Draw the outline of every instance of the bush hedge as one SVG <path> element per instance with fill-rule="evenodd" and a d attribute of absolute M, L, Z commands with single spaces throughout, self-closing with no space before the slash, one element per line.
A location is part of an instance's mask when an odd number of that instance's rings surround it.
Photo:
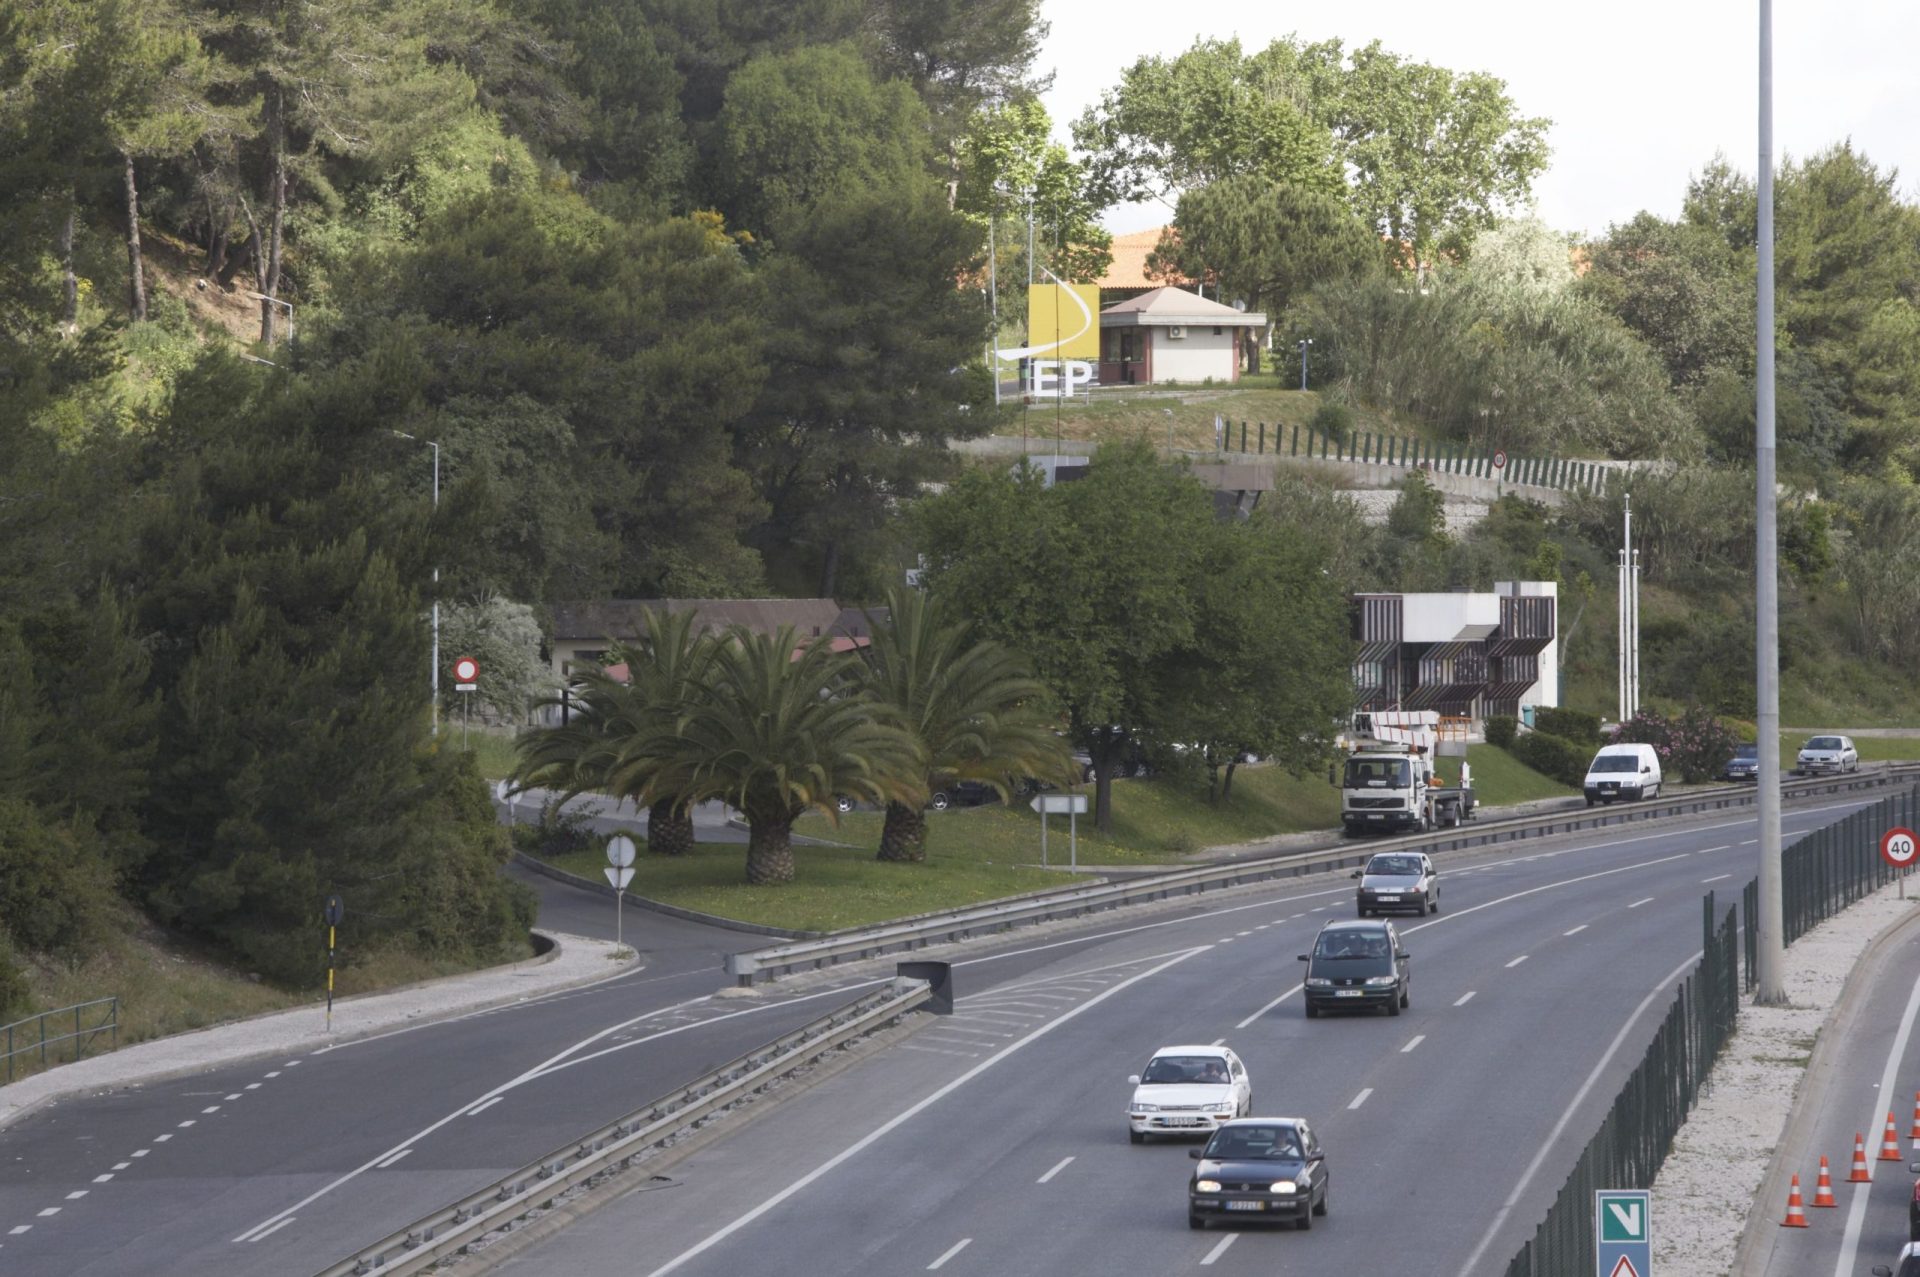
<path fill-rule="evenodd" d="M 1594 747 L 1536 730 L 1515 737 L 1508 751 L 1527 766 L 1561 783 L 1577 789 L 1582 787 L 1593 753 Z"/>
<path fill-rule="evenodd" d="M 1562 707 L 1542 707 L 1536 710 L 1534 724 L 1538 731 L 1577 743 L 1599 743 L 1601 739 L 1600 717 L 1595 714 Z"/>
<path fill-rule="evenodd" d="M 1501 715 L 1487 717 L 1485 724 L 1485 739 L 1488 744 L 1505 749 L 1510 748 L 1518 730 L 1518 721 L 1515 717 Z"/>

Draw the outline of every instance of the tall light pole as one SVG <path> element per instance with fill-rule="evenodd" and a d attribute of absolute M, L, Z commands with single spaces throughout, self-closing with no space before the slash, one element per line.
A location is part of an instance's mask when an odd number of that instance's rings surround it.
<path fill-rule="evenodd" d="M 432 645 L 430 663 L 431 715 L 431 734 L 437 737 L 439 716 L 438 711 L 440 612 L 438 598 L 439 568 L 437 564 L 433 569 L 434 597 L 432 601 Z M 436 517 L 440 490 L 440 443 L 430 440 L 421 440 L 404 432 L 392 430 L 392 434 L 403 439 L 426 443 L 432 450 L 432 501 Z"/>
<path fill-rule="evenodd" d="M 1298 344 L 1301 368 L 1301 379 L 1300 390 L 1304 392 L 1308 387 L 1308 365 L 1310 348 L 1313 343 L 1311 338 L 1302 338 Z"/>
<path fill-rule="evenodd" d="M 1759 848 L 1757 976 L 1756 1004 L 1785 1004 L 1779 731 L 1777 553 L 1775 471 L 1774 199 L 1772 85 L 1772 1 L 1759 0 L 1756 379 L 1756 638 Z"/>

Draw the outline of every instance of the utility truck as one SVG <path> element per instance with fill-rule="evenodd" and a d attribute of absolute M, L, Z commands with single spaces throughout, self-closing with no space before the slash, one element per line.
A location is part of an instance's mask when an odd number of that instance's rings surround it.
<path fill-rule="evenodd" d="M 1355 714 L 1352 732 L 1339 738 L 1345 750 L 1341 806 L 1342 824 L 1346 833 L 1423 831 L 1456 826 L 1475 814 L 1475 800 L 1470 767 L 1465 760 L 1465 740 L 1441 740 L 1439 715 L 1431 711 L 1394 711 Z M 1459 784 L 1447 785 L 1438 769 L 1441 756 L 1449 757 L 1457 769 Z"/>

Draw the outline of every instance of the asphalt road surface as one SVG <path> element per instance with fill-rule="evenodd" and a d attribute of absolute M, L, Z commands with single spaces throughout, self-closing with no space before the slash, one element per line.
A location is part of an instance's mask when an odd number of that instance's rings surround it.
<path fill-rule="evenodd" d="M 993 1273 L 1414 1273 L 1469 1277 L 1498 1272 L 1539 1221 L 1697 955 L 1704 892 L 1728 902 L 1753 872 L 1754 821 L 1714 819 L 1528 844 L 1518 857 L 1442 860 L 1443 913 L 1402 925 L 1414 972 L 1411 1009 L 1401 1016 L 1303 1018 L 1296 957 L 1327 918 L 1352 916 L 1352 884 L 1342 878 L 1274 887 L 1164 919 L 957 964 L 958 1011 L 677 1164 L 670 1187 L 624 1196 L 502 1264 L 502 1272 L 732 1277 L 779 1255 L 782 1271 L 803 1274 Z M 1184 1215 L 1189 1143 L 1128 1144 L 1126 1080 L 1160 1044 L 1219 1040 L 1247 1059 L 1258 1113 L 1310 1118 L 1330 1152 L 1330 1214 L 1309 1233 L 1253 1226 L 1190 1232 Z M 1789 812 L 1788 836 L 1852 811 L 1852 803 Z"/>
<path fill-rule="evenodd" d="M 1283 883 L 1038 936 L 1010 935 L 958 966 L 963 1014 L 929 1024 L 900 1045 L 792 1100 L 675 1168 L 680 1187 L 623 1199 L 515 1262 L 518 1272 L 739 1274 L 780 1254 L 784 1271 L 803 1274 L 922 1271 L 1161 1272 L 1208 1265 L 1224 1272 L 1494 1272 L 1537 1221 L 1699 946 L 1701 893 L 1736 891 L 1752 872 L 1754 822 L 1745 816 L 1612 831 L 1442 858 L 1443 914 L 1404 923 L 1414 968 L 1412 1011 L 1400 1017 L 1303 1019 L 1295 958 L 1325 918 L 1352 916 L 1352 883 L 1344 877 Z M 317 1052 L 55 1106 L 0 1133 L 0 1273 L 298 1274 L 310 1271 L 849 999 L 857 984 L 721 997 L 720 951 L 759 939 L 630 912 L 627 935 L 648 958 L 645 969 L 578 990 Z M 1126 1079 L 1161 1042 L 1222 1039 L 1248 1058 L 1258 1110 L 1313 1118 L 1332 1154 L 1332 1215 L 1309 1235 L 1234 1230 L 1190 1235 L 1184 1224 L 1185 1148 L 1125 1141 Z M 1835 819 L 1859 802 L 1789 810 L 1790 833 Z M 545 909 L 612 907 L 540 880 Z"/>

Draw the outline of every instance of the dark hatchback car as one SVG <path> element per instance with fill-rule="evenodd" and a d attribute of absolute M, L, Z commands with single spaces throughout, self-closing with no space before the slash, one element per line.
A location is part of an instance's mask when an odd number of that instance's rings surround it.
<path fill-rule="evenodd" d="M 1227 1122 L 1218 1128 L 1203 1148 L 1192 1150 L 1190 1155 L 1199 1162 L 1189 1182 L 1189 1228 L 1204 1229 L 1210 1221 L 1232 1219 L 1251 1221 L 1291 1220 L 1298 1229 L 1310 1229 L 1314 1217 L 1327 1215 L 1329 1178 L 1325 1158 L 1316 1136 L 1304 1120 L 1288 1118 L 1247 1118 Z"/>
<path fill-rule="evenodd" d="M 1326 923 L 1318 934 L 1312 953 L 1298 955 L 1308 965 L 1303 990 L 1306 1017 L 1314 1018 L 1327 1009 L 1385 1008 L 1394 1017 L 1410 1006 L 1410 956 L 1402 946 L 1397 930 L 1390 922 L 1378 920 L 1345 920 Z"/>
<path fill-rule="evenodd" d="M 1721 778 L 1730 781 L 1757 781 L 1759 763 L 1758 758 L 1759 753 L 1757 744 L 1743 743 L 1736 746 L 1733 754 L 1721 770 Z"/>

